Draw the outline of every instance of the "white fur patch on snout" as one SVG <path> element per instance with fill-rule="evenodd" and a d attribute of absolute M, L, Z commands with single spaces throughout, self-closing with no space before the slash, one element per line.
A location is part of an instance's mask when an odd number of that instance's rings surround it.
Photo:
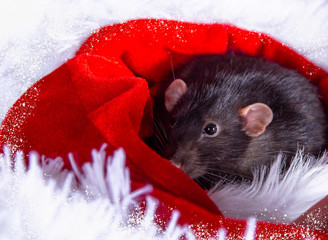
<path fill-rule="evenodd" d="M 181 163 L 178 163 L 171 161 L 171 164 L 180 169 L 181 169 Z"/>

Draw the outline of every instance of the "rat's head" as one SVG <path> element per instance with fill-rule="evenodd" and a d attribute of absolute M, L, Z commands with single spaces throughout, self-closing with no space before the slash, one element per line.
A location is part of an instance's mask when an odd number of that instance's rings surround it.
<path fill-rule="evenodd" d="M 247 167 L 247 163 L 242 163 L 241 160 L 252 138 L 257 138 L 265 132 L 267 126 L 272 120 L 273 115 L 271 109 L 266 105 L 262 103 L 254 103 L 247 106 L 238 108 L 233 102 L 230 107 L 220 99 L 215 93 L 211 92 L 216 87 L 210 86 L 203 87 L 195 86 L 187 86 L 185 82 L 180 79 L 176 79 L 170 84 L 165 93 L 165 106 L 166 110 L 174 115 L 174 121 L 167 146 L 164 155 L 169 158 L 174 165 L 180 168 L 189 176 L 197 181 L 206 188 L 213 183 L 220 179 L 231 176 L 251 177 L 251 169 Z"/>

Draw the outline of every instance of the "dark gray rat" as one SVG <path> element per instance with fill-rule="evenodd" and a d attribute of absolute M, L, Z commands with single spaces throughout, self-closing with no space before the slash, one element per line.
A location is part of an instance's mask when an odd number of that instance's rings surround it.
<path fill-rule="evenodd" d="M 252 180 L 252 171 L 260 166 L 269 165 L 276 159 L 279 152 L 284 155 L 286 168 L 299 147 L 304 149 L 305 153 L 317 155 L 323 150 L 326 143 L 326 123 L 324 111 L 315 86 L 297 72 L 260 58 L 248 56 L 240 54 L 230 53 L 225 55 L 208 55 L 198 56 L 175 71 L 176 78 L 168 87 L 165 93 L 165 109 L 173 115 L 174 122 L 167 132 L 168 140 L 162 155 L 167 158 L 197 182 L 205 189 L 209 189 L 219 182 L 243 181 Z"/>

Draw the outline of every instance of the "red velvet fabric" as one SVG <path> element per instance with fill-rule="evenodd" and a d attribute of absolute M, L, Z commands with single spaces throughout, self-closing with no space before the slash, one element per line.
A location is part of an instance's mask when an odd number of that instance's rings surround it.
<path fill-rule="evenodd" d="M 171 72 L 171 63 L 175 68 L 194 55 L 212 53 L 224 54 L 228 50 L 239 51 L 255 56 L 261 56 L 298 71 L 319 87 L 324 102 L 328 105 L 328 74 L 323 70 L 289 48 L 265 34 L 247 31 L 230 25 L 212 24 L 198 24 L 166 20 L 140 19 L 105 27 L 99 30 L 89 37 L 77 52 L 76 56 L 36 83 L 19 99 L 9 111 L 0 128 L 0 143 L 8 145 L 15 150 L 20 149 L 27 153 L 32 149 L 49 157 L 63 156 L 67 168 L 71 168 L 66 154 L 74 152 L 79 165 L 90 160 L 90 149 L 99 147 L 104 142 L 108 143 L 110 152 L 122 146 L 127 154 L 127 164 L 130 169 L 133 189 L 150 183 L 155 187 L 152 195 L 161 201 L 158 211 L 159 217 L 158 222 L 164 225 L 171 214 L 171 209 L 178 209 L 181 214 L 179 224 L 189 223 L 199 238 L 207 238 L 216 234 L 219 228 L 224 227 L 227 231 L 227 237 L 232 240 L 245 235 L 246 221 L 234 220 L 223 217 L 219 210 L 202 189 L 183 173 L 153 151 L 141 140 L 152 135 L 152 99 L 158 96 L 164 85 L 163 81 Z M 259 239 L 302 239 L 307 236 L 324 239 L 328 238 L 326 233 L 289 226 L 258 222 L 255 236 Z"/>

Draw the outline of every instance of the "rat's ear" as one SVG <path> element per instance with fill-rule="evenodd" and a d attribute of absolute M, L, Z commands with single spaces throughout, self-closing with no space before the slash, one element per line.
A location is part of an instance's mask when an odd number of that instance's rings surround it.
<path fill-rule="evenodd" d="M 180 79 L 175 79 L 169 86 L 166 91 L 165 94 L 165 107 L 168 112 L 170 112 L 172 111 L 179 100 L 186 92 L 188 88 L 184 81 Z"/>
<path fill-rule="evenodd" d="M 266 104 L 260 103 L 255 103 L 241 109 L 239 112 L 242 118 L 243 122 L 243 129 L 247 135 L 252 137 L 256 137 L 260 135 L 264 132 L 266 128 L 271 122 L 273 118 L 273 114 L 271 109 Z"/>

